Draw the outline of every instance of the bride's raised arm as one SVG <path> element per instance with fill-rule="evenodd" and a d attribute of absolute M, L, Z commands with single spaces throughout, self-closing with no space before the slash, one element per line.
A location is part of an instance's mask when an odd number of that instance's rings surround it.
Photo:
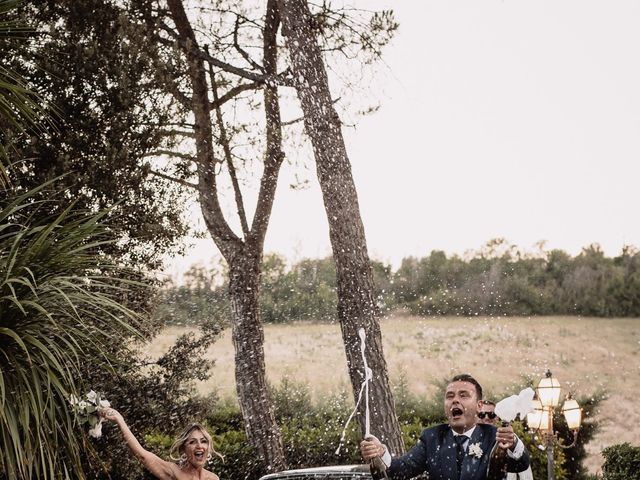
<path fill-rule="evenodd" d="M 176 479 L 176 472 L 177 466 L 173 463 L 166 461 L 149 451 L 143 448 L 130 430 L 123 417 L 118 411 L 112 408 L 99 408 L 99 414 L 105 419 L 111 421 L 117 424 L 123 435 L 125 442 L 131 451 L 150 472 L 161 480 L 172 480 Z"/>

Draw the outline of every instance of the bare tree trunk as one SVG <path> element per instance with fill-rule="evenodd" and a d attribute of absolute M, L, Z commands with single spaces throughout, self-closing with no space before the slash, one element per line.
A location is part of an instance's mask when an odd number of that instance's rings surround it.
<path fill-rule="evenodd" d="M 237 394 L 245 423 L 248 440 L 251 445 L 259 446 L 260 456 L 268 460 L 268 469 L 278 471 L 285 468 L 281 436 L 275 420 L 274 410 L 268 392 L 265 375 L 264 350 L 264 335 L 258 307 L 260 267 L 261 258 L 253 252 L 240 252 L 230 265 L 230 277 L 229 290 L 232 318 L 232 336 L 236 356 L 235 369 Z"/>
<path fill-rule="evenodd" d="M 264 338 L 258 305 L 261 264 L 265 236 L 271 212 L 279 171 L 283 158 L 281 146 L 281 124 L 276 85 L 264 85 L 267 146 L 253 224 L 249 227 L 230 152 L 217 96 L 217 89 L 213 71 L 209 70 L 210 86 L 207 80 L 207 73 L 202 53 L 186 14 L 181 0 L 166 0 L 186 55 L 192 91 L 192 110 L 194 115 L 199 198 L 202 214 L 211 236 L 227 262 L 230 270 L 229 289 L 232 323 L 232 333 L 235 355 L 236 388 L 248 440 L 269 470 L 278 471 L 285 468 L 284 448 L 267 387 L 263 346 Z M 218 199 L 216 165 L 220 160 L 214 159 L 211 107 L 209 96 L 210 87 L 217 107 L 218 127 L 235 193 L 244 239 L 236 235 L 226 221 Z M 280 20 L 275 10 L 275 0 L 269 0 L 264 31 L 265 72 L 275 71 L 277 47 L 275 39 Z"/>
<path fill-rule="evenodd" d="M 358 329 L 364 327 L 367 339 L 367 361 L 374 374 L 370 392 L 372 432 L 387 444 L 393 454 L 404 453 L 404 448 L 383 353 L 372 272 L 350 164 L 341 131 L 341 123 L 332 103 L 324 62 L 312 26 L 312 19 L 306 0 L 277 0 L 283 25 L 283 30 L 290 56 L 294 78 L 298 79 L 297 91 L 304 115 L 305 129 L 311 140 L 317 165 L 317 171 L 330 229 L 330 237 L 337 274 L 338 296 L 338 312 L 354 396 L 357 396 L 364 377 L 359 345 Z M 364 428 L 364 415 L 360 414 L 359 419 Z"/>

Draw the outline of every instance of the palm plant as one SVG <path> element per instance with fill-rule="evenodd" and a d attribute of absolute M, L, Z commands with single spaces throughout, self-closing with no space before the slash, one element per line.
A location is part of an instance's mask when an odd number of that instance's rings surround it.
<path fill-rule="evenodd" d="M 105 213 L 93 214 L 75 211 L 72 206 L 55 215 L 46 214 L 56 194 L 46 190 L 51 186 L 51 182 L 29 192 L 11 195 L 0 202 L 0 476 L 13 479 L 83 478 L 79 454 L 85 438 L 79 430 L 68 403 L 70 393 L 79 395 L 79 367 L 82 362 L 103 362 L 108 366 L 113 360 L 108 353 L 112 344 L 137 333 L 136 328 L 140 319 L 136 314 L 116 300 L 125 291 L 139 284 L 126 279 L 126 273 L 100 252 L 101 246 L 110 241 L 108 229 L 100 223 Z"/>
<path fill-rule="evenodd" d="M 0 206 L 0 478 L 22 479 L 83 478 L 80 457 L 85 438 L 78 428 L 68 403 L 70 394 L 79 395 L 81 362 L 101 362 L 107 367 L 114 362 L 112 344 L 137 333 L 135 327 L 140 317 L 117 301 L 135 282 L 126 281 L 126 273 L 101 253 L 101 247 L 110 242 L 108 229 L 100 223 L 106 213 L 90 214 L 69 207 L 60 212 L 62 203 L 49 183 L 30 191 L 18 193 L 4 190 Z M 28 88 L 16 72 L 0 67 L 0 186 L 9 187 L 6 167 L 10 164 L 12 136 L 37 131 L 48 121 L 45 102 Z M 15 49 L 26 47 L 25 40 L 34 32 L 17 18 L 15 10 L 21 0 L 0 0 L 0 48 L 7 59 Z"/>

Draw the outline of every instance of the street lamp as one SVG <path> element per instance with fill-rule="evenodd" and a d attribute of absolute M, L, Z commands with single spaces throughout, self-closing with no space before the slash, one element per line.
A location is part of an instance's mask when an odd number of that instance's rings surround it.
<path fill-rule="evenodd" d="M 529 428 L 538 432 L 544 440 L 547 456 L 548 480 L 555 480 L 554 469 L 554 446 L 557 436 L 553 429 L 553 422 L 554 410 L 559 406 L 561 389 L 558 380 L 552 376 L 551 372 L 547 371 L 544 378 L 540 380 L 536 389 L 537 399 L 533 399 L 532 410 L 527 416 L 527 424 Z M 578 431 L 581 425 L 582 417 L 582 410 L 576 401 L 568 395 L 562 407 L 562 412 L 569 428 L 572 432 L 573 440 L 571 444 L 566 446 L 559 444 L 563 449 L 573 447 L 576 443 Z"/>

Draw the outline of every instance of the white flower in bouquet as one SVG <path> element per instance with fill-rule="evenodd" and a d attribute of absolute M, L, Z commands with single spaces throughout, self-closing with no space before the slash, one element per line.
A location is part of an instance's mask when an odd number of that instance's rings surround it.
<path fill-rule="evenodd" d="M 75 413 L 78 420 L 81 424 L 87 423 L 90 428 L 88 432 L 91 437 L 98 438 L 102 435 L 102 424 L 103 420 L 98 413 L 98 408 L 105 408 L 110 407 L 110 403 L 106 399 L 102 399 L 99 393 L 92 390 L 85 395 L 85 399 L 80 399 L 74 395 L 70 395 L 69 401 Z"/>
<path fill-rule="evenodd" d="M 88 401 L 95 405 L 97 405 L 98 396 L 96 392 L 92 390 L 86 394 L 86 397 Z"/>
<path fill-rule="evenodd" d="M 100 419 L 88 432 L 91 437 L 96 438 L 100 438 L 102 434 L 102 419 Z"/>

